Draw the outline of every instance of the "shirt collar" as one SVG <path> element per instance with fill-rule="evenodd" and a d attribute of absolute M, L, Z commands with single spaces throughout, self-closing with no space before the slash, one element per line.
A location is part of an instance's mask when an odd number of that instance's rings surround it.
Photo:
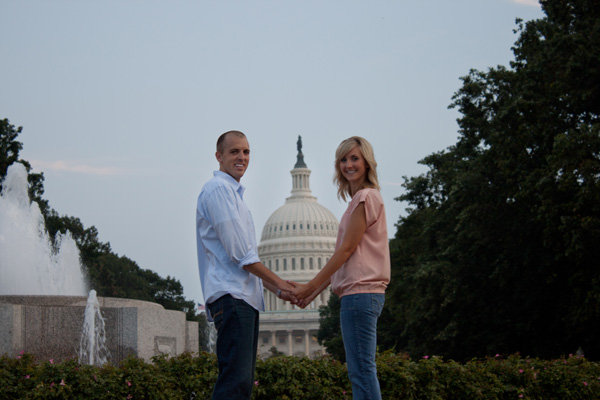
<path fill-rule="evenodd" d="M 222 171 L 218 170 L 217 170 L 213 172 L 214 176 L 219 178 L 223 180 L 229 184 L 235 191 L 239 193 L 242 198 L 245 191 L 245 188 L 241 183 L 236 180 L 230 175 Z"/>

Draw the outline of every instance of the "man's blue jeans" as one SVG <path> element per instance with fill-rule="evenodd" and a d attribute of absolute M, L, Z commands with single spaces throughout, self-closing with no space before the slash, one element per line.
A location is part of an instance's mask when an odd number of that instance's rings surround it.
<path fill-rule="evenodd" d="M 377 320 L 381 313 L 385 298 L 385 294 L 367 293 L 361 293 L 352 295 L 343 296 L 341 300 L 340 319 L 342 335 L 345 349 L 348 373 L 352 386 L 353 399 L 381 399 L 381 395 L 375 360 L 377 336 L 376 334 Z"/>
<path fill-rule="evenodd" d="M 219 374 L 213 390 L 212 400 L 250 399 L 254 382 L 254 377 L 259 327 L 259 312 L 242 300 L 236 299 L 229 295 L 225 295 L 208 305 L 210 312 L 213 317 L 217 333 L 217 354 Z"/>

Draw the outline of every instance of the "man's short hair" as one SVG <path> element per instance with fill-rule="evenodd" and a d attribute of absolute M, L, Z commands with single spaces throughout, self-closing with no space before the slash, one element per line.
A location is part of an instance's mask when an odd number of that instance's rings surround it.
<path fill-rule="evenodd" d="M 223 148 L 224 144 L 223 144 L 225 139 L 227 135 L 232 134 L 238 137 L 243 137 L 245 139 L 246 135 L 240 131 L 235 130 L 231 130 L 224 133 L 220 135 L 217 141 L 216 146 L 216 151 L 220 153 L 222 153 L 224 149 Z"/>

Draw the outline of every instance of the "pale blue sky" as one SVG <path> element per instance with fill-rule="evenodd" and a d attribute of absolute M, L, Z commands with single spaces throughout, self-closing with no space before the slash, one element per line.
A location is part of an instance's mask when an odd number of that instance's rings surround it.
<path fill-rule="evenodd" d="M 181 280 L 187 297 L 203 303 L 197 272 L 194 225 L 196 194 L 218 165 L 214 157 L 216 137 L 225 130 L 240 129 L 248 135 L 252 152 L 251 164 L 242 182 L 247 187 L 246 198 L 254 216 L 258 238 L 269 215 L 283 204 L 291 189 L 290 170 L 295 163 L 297 134 L 303 136 L 305 161 L 312 171 L 311 187 L 319 202 L 340 218 L 346 205 L 337 200 L 332 182 L 334 150 L 342 139 L 354 135 L 365 136 L 374 146 L 387 213 L 389 237 L 394 236 L 396 222 L 406 206 L 392 200 L 402 193 L 402 176 L 414 176 L 426 170 L 416 162 L 455 143 L 457 136 L 456 111 L 446 109 L 463 76 L 472 68 L 481 69 L 510 63 L 516 17 L 526 20 L 543 17 L 536 0 L 310 1 L 56 1 L 0 0 L 0 53 L 0 116 L 25 129 L 18 139 L 25 145 L 21 156 L 45 174 L 46 197 L 59 213 L 79 217 L 86 226 L 97 226 L 102 241 L 109 241 L 114 251 L 134 259 L 140 266 Z"/>

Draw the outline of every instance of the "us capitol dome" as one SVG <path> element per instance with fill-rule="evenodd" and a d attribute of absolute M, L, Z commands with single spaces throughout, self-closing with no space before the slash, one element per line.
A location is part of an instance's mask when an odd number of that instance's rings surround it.
<path fill-rule="evenodd" d="M 304 162 L 300 135 L 297 142 L 297 160 L 291 172 L 292 180 L 291 195 L 285 200 L 285 204 L 273 212 L 265 224 L 258 249 L 260 260 L 269 268 L 283 279 L 303 283 L 307 282 L 314 277 L 334 253 L 339 221 L 330 210 L 319 204 L 310 189 L 309 180 L 311 171 Z M 318 344 L 317 337 L 319 326 L 319 306 L 327 304 L 331 290 L 327 288 L 304 309 L 292 305 L 288 302 L 278 299 L 274 293 L 265 289 L 265 311 L 260 314 L 260 327 L 258 352 L 261 357 L 267 357 L 275 353 L 313 357 L 324 354 L 324 348 Z"/>

